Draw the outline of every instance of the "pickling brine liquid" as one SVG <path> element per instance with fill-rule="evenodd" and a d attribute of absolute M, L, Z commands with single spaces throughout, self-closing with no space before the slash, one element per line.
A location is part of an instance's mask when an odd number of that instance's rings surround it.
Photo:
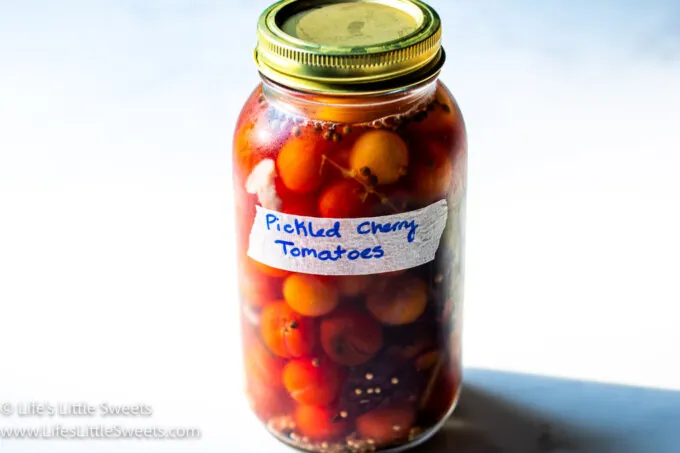
<path fill-rule="evenodd" d="M 286 443 L 309 451 L 358 452 L 395 448 L 420 442 L 432 434 L 454 408 L 461 384 L 461 326 L 465 189 L 467 152 L 465 131 L 460 111 L 448 90 L 440 82 L 431 82 L 412 95 L 384 95 L 358 101 L 287 92 L 266 81 L 252 93 L 238 121 L 234 143 L 234 170 L 240 295 L 247 393 L 252 409 L 271 432 Z"/>

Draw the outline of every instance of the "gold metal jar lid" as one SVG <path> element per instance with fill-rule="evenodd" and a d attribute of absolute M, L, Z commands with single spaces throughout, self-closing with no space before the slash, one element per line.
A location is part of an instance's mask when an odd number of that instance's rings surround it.
<path fill-rule="evenodd" d="M 445 58 L 441 43 L 441 21 L 436 12 L 429 6 L 419 0 L 282 0 L 269 7 L 261 16 L 258 25 L 258 43 L 255 56 L 260 72 L 266 77 L 285 86 L 305 91 L 339 94 L 374 93 L 391 91 L 411 86 L 434 78 L 440 71 Z"/>

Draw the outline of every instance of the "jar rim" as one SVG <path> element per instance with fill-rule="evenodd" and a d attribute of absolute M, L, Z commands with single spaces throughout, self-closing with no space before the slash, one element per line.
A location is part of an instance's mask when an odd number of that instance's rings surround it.
<path fill-rule="evenodd" d="M 427 81 L 438 76 L 445 61 L 445 54 L 441 42 L 442 30 L 440 18 L 434 9 L 419 0 L 315 0 L 282 0 L 267 8 L 260 17 L 258 24 L 258 42 L 255 52 L 255 59 L 260 72 L 267 78 L 294 89 L 340 95 L 363 93 L 377 94 L 407 88 Z"/>

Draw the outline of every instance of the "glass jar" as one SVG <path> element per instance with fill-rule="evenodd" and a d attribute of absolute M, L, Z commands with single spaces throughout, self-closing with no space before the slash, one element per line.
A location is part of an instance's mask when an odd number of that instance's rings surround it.
<path fill-rule="evenodd" d="M 415 0 L 343 1 L 284 0 L 269 7 L 259 21 L 256 57 L 262 80 L 246 102 L 236 126 L 233 157 L 239 282 L 247 395 L 253 410 L 269 431 L 285 443 L 307 451 L 344 452 L 399 450 L 421 443 L 437 431 L 455 407 L 461 384 L 461 324 L 467 144 L 464 124 L 456 101 L 437 77 L 444 61 L 439 16 L 428 6 Z"/>

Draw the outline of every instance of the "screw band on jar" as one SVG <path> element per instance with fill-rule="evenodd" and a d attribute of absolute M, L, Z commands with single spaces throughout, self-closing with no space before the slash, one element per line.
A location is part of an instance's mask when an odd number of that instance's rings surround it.
<path fill-rule="evenodd" d="M 410 87 L 430 80 L 438 74 L 445 61 L 445 54 L 441 45 L 442 30 L 440 18 L 434 10 L 423 2 L 412 0 L 406 1 L 400 0 L 348 2 L 285 0 L 273 5 L 263 13 L 258 24 L 258 45 L 255 52 L 255 59 L 262 74 L 274 81 L 293 88 L 307 91 L 339 94 L 362 93 L 378 93 Z M 326 19 L 329 15 L 334 17 L 330 22 Z"/>

